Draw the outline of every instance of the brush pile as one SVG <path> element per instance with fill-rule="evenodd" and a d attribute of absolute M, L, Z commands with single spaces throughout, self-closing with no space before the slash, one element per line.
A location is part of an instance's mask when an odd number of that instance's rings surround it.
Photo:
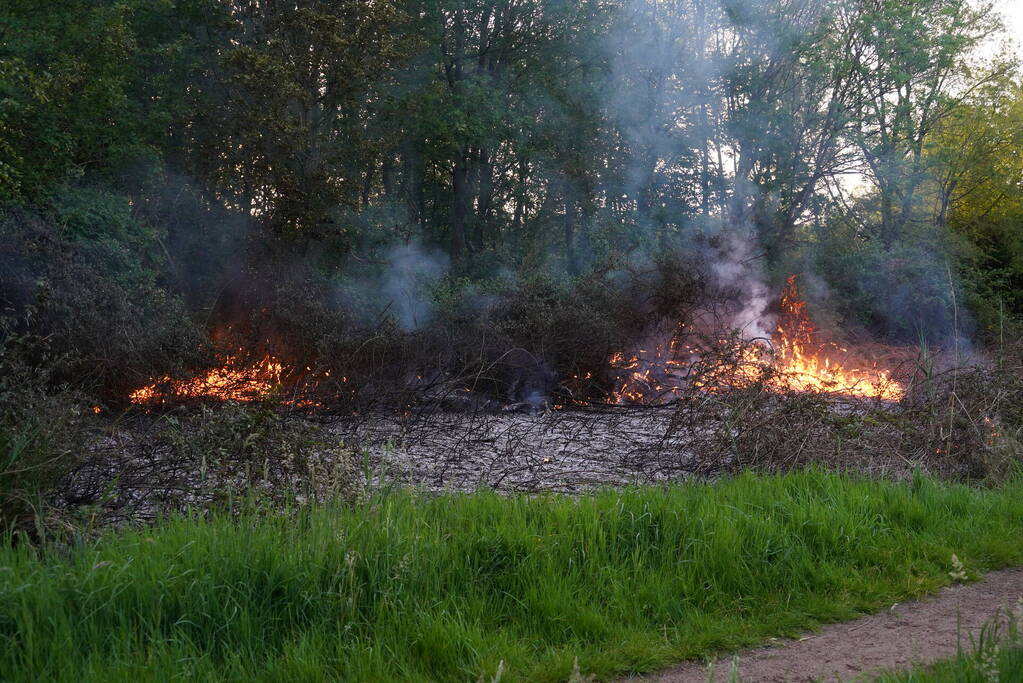
<path fill-rule="evenodd" d="M 1023 455 L 1023 375 L 1020 367 L 985 364 L 935 371 L 933 363 L 921 363 L 907 371 L 906 394 L 898 404 L 878 397 L 859 397 L 825 390 L 807 391 L 802 386 L 786 386 L 784 377 L 767 364 L 754 379 L 745 371 L 741 382 L 724 391 L 693 391 L 677 404 L 666 434 L 674 441 L 686 443 L 685 458 L 701 476 L 745 470 L 778 471 L 815 465 L 885 476 L 902 476 L 916 468 L 951 479 L 998 480 L 1009 476 Z M 720 382 L 723 364 L 711 364 L 708 370 Z M 734 357 L 736 350 L 726 348 L 725 357 Z"/>

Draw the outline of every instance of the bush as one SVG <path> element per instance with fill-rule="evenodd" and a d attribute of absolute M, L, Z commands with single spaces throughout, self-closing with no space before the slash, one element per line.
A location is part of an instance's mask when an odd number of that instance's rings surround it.
<path fill-rule="evenodd" d="M 116 202 L 107 195 L 92 205 L 80 197 L 49 219 L 25 211 L 0 210 L 0 306 L 14 313 L 20 323 L 19 331 L 47 338 L 52 352 L 66 361 L 52 379 L 95 390 L 106 401 L 124 400 L 129 391 L 145 383 L 151 377 L 168 373 L 198 362 L 203 346 L 201 336 L 178 300 L 157 284 L 157 265 L 146 260 L 144 244 L 134 244 L 126 235 L 132 233 L 129 214 L 116 212 Z"/>
<path fill-rule="evenodd" d="M 114 426 L 114 435 L 91 448 L 91 457 L 67 479 L 61 493 L 66 505 L 87 506 L 82 511 L 104 522 L 149 520 L 191 509 L 206 511 L 223 507 L 236 512 L 242 504 L 257 503 L 269 511 L 314 502 L 357 500 L 363 484 L 356 452 L 316 424 L 284 414 L 276 403 L 269 401 L 251 404 L 229 403 L 219 406 L 202 405 Z"/>
<path fill-rule="evenodd" d="M 433 279 L 407 294 L 420 315 L 412 325 L 408 315 L 392 310 L 387 295 L 382 295 L 384 276 L 364 275 L 351 281 L 338 281 L 309 268 L 269 257 L 243 273 L 222 296 L 215 317 L 230 325 L 230 338 L 259 358 L 267 352 L 298 368 L 307 368 L 317 377 L 323 402 L 340 411 L 362 410 L 374 405 L 403 406 L 459 392 L 471 387 L 476 398 L 488 396 L 500 402 L 534 402 L 563 391 L 579 398 L 605 399 L 615 381 L 608 375 L 608 358 L 615 352 L 638 343 L 655 321 L 670 320 L 672 325 L 687 318 L 706 289 L 700 271 L 694 264 L 670 255 L 645 268 L 622 272 L 602 271 L 574 278 L 539 271 L 475 281 L 459 278 Z"/>
<path fill-rule="evenodd" d="M 86 406 L 78 396 L 64 389 L 53 390 L 48 372 L 25 362 L 26 355 L 39 356 L 41 341 L 32 337 L 12 334 L 9 321 L 0 320 L 0 529 L 36 530 L 45 514 L 44 507 L 46 495 L 73 468 L 82 451 Z"/>
<path fill-rule="evenodd" d="M 836 393 L 787 390 L 760 380 L 735 388 L 689 396 L 678 404 L 669 433 L 683 436 L 683 459 L 694 456 L 704 473 L 747 470 L 775 472 L 802 468 L 812 464 L 884 475 L 905 476 L 917 469 L 952 479 L 999 483 L 1012 477 L 1023 463 L 1023 378 L 1019 374 L 983 366 L 959 368 L 940 373 L 927 372 L 923 365 L 915 377 L 908 379 L 907 395 L 899 404 L 877 399 L 856 399 Z"/>
<path fill-rule="evenodd" d="M 965 296 L 956 269 L 957 251 L 944 234 L 929 226 L 914 226 L 915 234 L 893 245 L 888 245 L 876 237 L 863 235 L 855 224 L 838 221 L 820 242 L 813 246 L 808 256 L 816 262 L 816 271 L 824 277 L 833 294 L 831 299 L 845 329 L 863 326 L 875 337 L 897 343 L 947 345 L 957 337 L 969 337 L 973 331 L 973 323 L 967 309 Z"/>

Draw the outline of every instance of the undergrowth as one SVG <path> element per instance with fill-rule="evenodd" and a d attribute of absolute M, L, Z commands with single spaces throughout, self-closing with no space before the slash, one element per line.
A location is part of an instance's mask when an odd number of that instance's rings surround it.
<path fill-rule="evenodd" d="M 109 531 L 97 539 L 45 546 L 7 541 L 0 549 L 0 678 L 7 680 L 425 680 L 491 680 L 500 668 L 504 680 L 566 680 L 577 664 L 582 676 L 652 670 L 682 658 L 707 656 L 859 613 L 930 591 L 948 582 L 948 559 L 954 552 L 971 572 L 1023 561 L 1023 483 L 1013 481 L 998 489 L 975 489 L 918 478 L 909 486 L 810 472 L 768 476 L 748 474 L 714 484 L 609 490 L 578 498 L 552 495 L 503 497 L 490 493 L 428 497 L 400 491 L 377 495 L 351 507 L 311 506 L 289 515 L 178 517 L 145 530 Z"/>
<path fill-rule="evenodd" d="M 853 399 L 837 391 L 806 391 L 785 385 L 774 369 L 764 364 L 757 376 L 740 386 L 708 392 L 695 385 L 678 403 L 668 431 L 685 445 L 680 460 L 695 456 L 697 470 L 704 474 L 751 469 L 768 473 L 813 465 L 898 478 L 917 469 L 949 480 L 997 483 L 1013 476 L 1023 461 L 1023 376 L 1017 363 L 1011 369 L 980 366 L 955 368 L 939 373 L 921 369 L 907 380 L 907 393 L 898 404 L 874 398 Z M 701 380 L 708 376 L 718 381 L 734 367 L 714 356 Z"/>
<path fill-rule="evenodd" d="M 87 406 L 80 395 L 63 386 L 50 386 L 51 373 L 25 361 L 29 354 L 46 354 L 45 341 L 29 335 L 13 333 L 6 319 L 0 318 L 0 533 L 9 528 L 34 529 L 45 516 L 45 498 L 52 488 L 78 464 L 82 447 Z"/>
<path fill-rule="evenodd" d="M 65 477 L 53 498 L 69 522 L 82 529 L 111 524 L 149 522 L 168 514 L 217 510 L 237 512 L 244 507 L 257 507 L 272 512 L 296 505 L 328 502 L 354 502 L 360 497 L 363 482 L 356 451 L 311 421 L 289 418 L 272 397 L 260 402 L 186 406 L 132 423 L 128 418 L 112 423 L 107 436 L 90 447 L 91 458 Z"/>

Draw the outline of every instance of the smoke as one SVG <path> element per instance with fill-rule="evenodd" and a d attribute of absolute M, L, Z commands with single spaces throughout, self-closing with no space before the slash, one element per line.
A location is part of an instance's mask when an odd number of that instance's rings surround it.
<path fill-rule="evenodd" d="M 721 236 L 721 244 L 710 265 L 710 270 L 718 287 L 740 291 L 740 308 L 732 317 L 729 327 L 739 331 L 745 340 L 771 339 L 771 331 L 774 327 L 774 316 L 768 312 L 772 299 L 772 294 L 766 283 L 757 257 L 754 251 L 752 239 L 733 232 Z"/>
<path fill-rule="evenodd" d="M 429 287 L 443 277 L 447 271 L 449 263 L 447 256 L 439 251 L 427 249 L 415 242 L 392 247 L 386 254 L 386 265 L 377 283 L 385 301 L 386 310 L 391 314 L 400 328 L 405 331 L 412 331 L 430 322 L 433 316 L 433 303 L 429 295 Z"/>
<path fill-rule="evenodd" d="M 741 303 L 729 324 L 747 339 L 770 338 L 774 321 L 769 309 L 773 298 L 760 256 L 764 251 L 749 215 L 733 216 L 733 203 L 741 203 L 751 211 L 758 188 L 736 168 L 740 149 L 753 130 L 766 137 L 777 134 L 769 120 L 773 104 L 756 109 L 735 100 L 735 111 L 727 112 L 719 96 L 730 81 L 749 75 L 737 73 L 735 60 L 729 57 L 729 45 L 743 31 L 758 44 L 752 48 L 754 60 L 781 52 L 783 44 L 778 22 L 754 19 L 762 5 L 755 0 L 729 0 L 723 3 L 678 3 L 661 5 L 645 0 L 631 0 L 622 11 L 607 43 L 611 86 L 605 106 L 608 115 L 622 133 L 631 155 L 622 162 L 623 196 L 637 209 L 639 229 L 647 232 L 661 225 L 678 225 L 672 232 L 680 248 L 702 251 L 714 286 L 737 295 Z M 645 234 L 648 247 L 659 251 L 664 245 L 660 235 Z M 712 249 L 694 235 L 715 234 Z M 784 28 L 799 31 L 800 22 L 794 21 Z"/>

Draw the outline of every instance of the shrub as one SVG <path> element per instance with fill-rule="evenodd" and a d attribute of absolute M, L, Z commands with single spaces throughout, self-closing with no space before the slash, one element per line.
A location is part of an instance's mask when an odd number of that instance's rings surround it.
<path fill-rule="evenodd" d="M 786 390 L 762 381 L 716 392 L 696 392 L 679 403 L 668 434 L 680 435 L 686 452 L 680 455 L 682 460 L 695 455 L 697 466 L 705 472 L 752 470 L 775 472 L 805 467 L 812 464 L 891 475 L 906 475 L 916 468 L 953 479 L 999 482 L 1009 479 L 1023 462 L 1023 378 L 1017 373 L 982 366 L 953 369 L 942 373 L 921 372 L 909 381 L 906 397 L 898 404 L 876 399 L 856 399 L 836 393 Z"/>
<path fill-rule="evenodd" d="M 191 509 L 227 508 L 236 511 L 242 503 L 256 502 L 270 511 L 310 502 L 353 501 L 361 494 L 362 478 L 356 452 L 317 424 L 286 415 L 272 399 L 259 404 L 228 403 L 218 406 L 203 405 L 179 409 L 155 418 L 143 418 L 117 425 L 115 435 L 91 448 L 91 458 L 70 476 L 61 490 L 65 503 L 88 506 L 85 511 L 105 522 L 146 520 Z"/>
<path fill-rule="evenodd" d="M 48 371 L 25 361 L 27 356 L 38 356 L 43 353 L 40 340 L 30 336 L 13 334 L 9 321 L 0 320 L 0 529 L 35 530 L 44 515 L 45 496 L 75 466 L 82 449 L 86 406 L 79 397 L 65 389 L 53 389 Z"/>
<path fill-rule="evenodd" d="M 131 217 L 114 213 L 109 196 L 97 206 L 80 206 L 50 219 L 22 211 L 0 210 L 0 305 L 13 312 L 20 322 L 19 331 L 47 338 L 52 352 L 66 360 L 52 379 L 96 390 L 105 400 L 123 400 L 127 393 L 150 378 L 196 362 L 203 347 L 200 334 L 177 299 L 157 284 L 155 267 L 121 234 L 131 230 L 116 221 L 128 221 Z M 106 233 L 97 225 L 117 217 Z M 63 229 L 60 224 L 60 215 L 67 218 Z"/>

